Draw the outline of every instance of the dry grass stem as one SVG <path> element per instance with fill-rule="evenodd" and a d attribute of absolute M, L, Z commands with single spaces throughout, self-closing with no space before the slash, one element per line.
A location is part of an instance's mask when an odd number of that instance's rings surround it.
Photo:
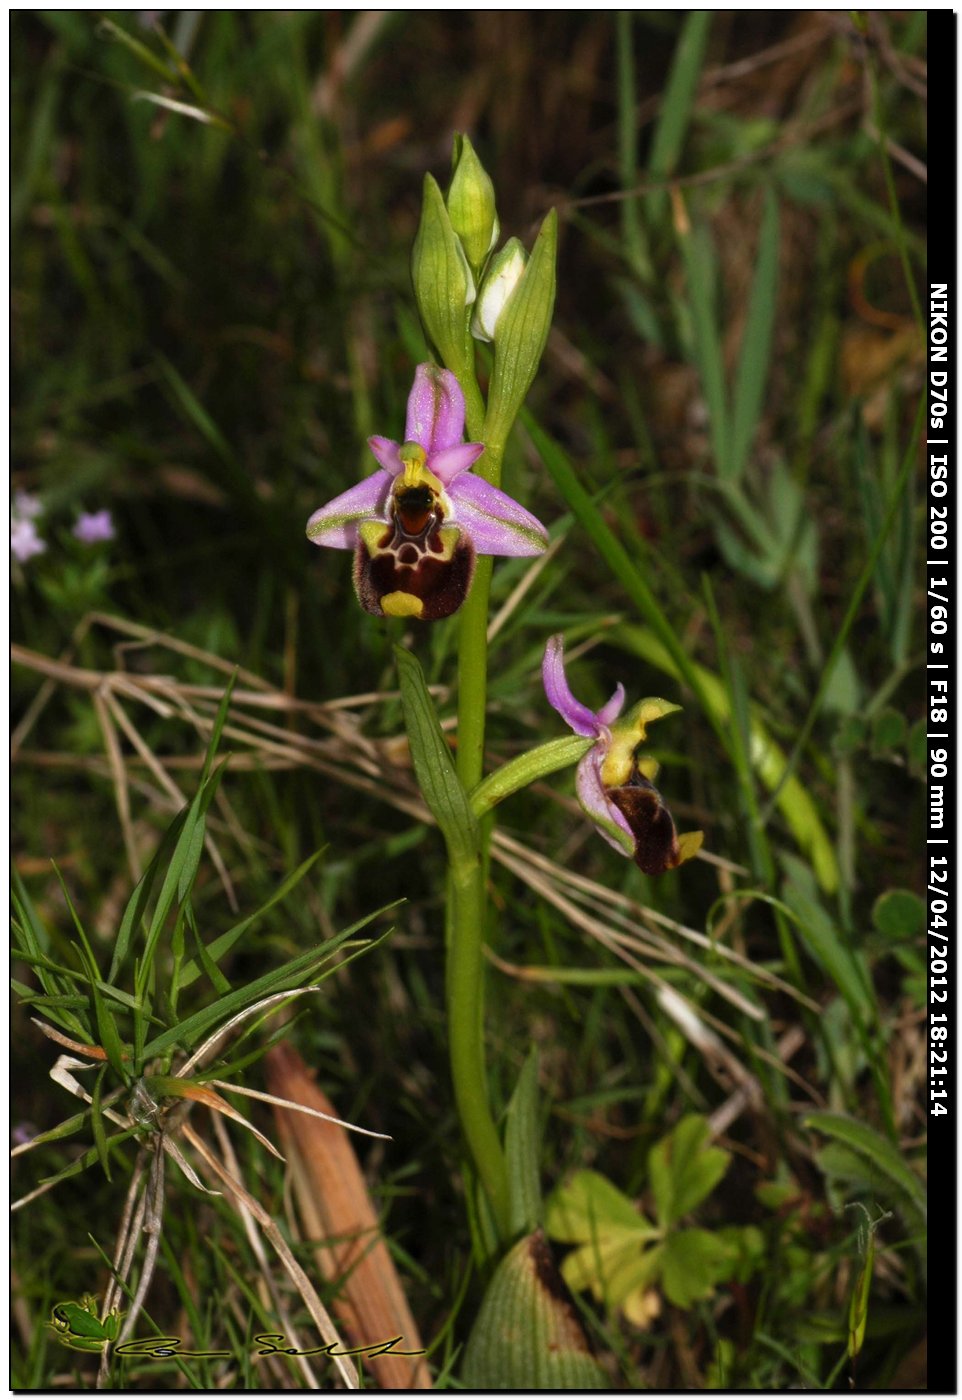
<path fill-rule="evenodd" d="M 273 1220 L 260 1204 L 214 1155 L 201 1138 L 185 1123 L 182 1130 L 188 1141 L 200 1158 L 224 1187 L 224 1193 L 237 1210 L 242 1204 L 250 1213 L 277 1253 L 315 1323 L 325 1345 L 334 1346 L 331 1355 L 348 1389 L 359 1389 L 357 1370 L 349 1356 L 344 1354 L 345 1347 L 330 1316 L 308 1277 L 297 1261 Z"/>

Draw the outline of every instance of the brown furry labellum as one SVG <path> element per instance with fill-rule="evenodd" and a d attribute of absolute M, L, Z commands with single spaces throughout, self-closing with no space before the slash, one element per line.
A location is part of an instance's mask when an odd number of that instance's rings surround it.
<path fill-rule="evenodd" d="M 627 784 L 606 790 L 608 796 L 628 822 L 636 842 L 634 861 L 646 875 L 659 875 L 681 864 L 684 854 L 680 846 L 673 819 L 660 794 L 651 782 L 640 774 L 635 765 Z"/>
<path fill-rule="evenodd" d="M 354 584 L 359 601 L 367 612 L 380 616 L 414 617 L 427 622 L 452 615 L 466 598 L 473 576 L 476 551 L 455 524 L 445 524 L 445 513 L 436 493 L 429 484 L 405 485 L 403 476 L 397 480 L 391 502 L 388 524 L 372 520 L 361 524 L 354 565 Z"/>

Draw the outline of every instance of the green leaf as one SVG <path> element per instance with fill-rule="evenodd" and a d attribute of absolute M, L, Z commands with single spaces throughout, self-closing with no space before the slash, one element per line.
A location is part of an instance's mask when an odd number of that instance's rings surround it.
<path fill-rule="evenodd" d="M 145 990 L 164 925 L 176 899 L 181 903 L 188 897 L 197 875 L 204 837 L 206 814 L 219 786 L 225 766 L 223 762 L 202 784 L 188 808 L 184 823 L 172 854 L 146 934 L 143 953 L 135 983 L 139 995 Z M 208 759 L 212 753 L 212 747 L 208 752 Z"/>
<path fill-rule="evenodd" d="M 855 1284 L 849 1308 L 848 1331 L 848 1356 L 853 1359 L 861 1352 L 867 1326 L 870 1293 L 873 1275 L 875 1249 L 874 1242 L 874 1231 L 869 1230 L 865 1256 Z"/>
<path fill-rule="evenodd" d="M 111 1068 L 126 1082 L 129 1076 L 129 1065 L 125 1064 L 125 1048 L 118 1032 L 112 1011 L 102 994 L 95 980 L 92 987 L 99 1040 L 106 1053 Z"/>
<path fill-rule="evenodd" d="M 167 83 L 176 87 L 178 82 L 177 73 L 149 48 L 120 26 L 108 19 L 100 19 L 97 29 L 98 36 L 111 39 L 121 44 L 145 66 L 158 75 Z"/>
<path fill-rule="evenodd" d="M 197 952 L 199 965 L 217 994 L 223 995 L 231 990 L 231 982 L 220 970 L 208 951 L 191 911 L 189 911 L 187 920 Z M 183 986 L 183 968 L 180 968 L 176 988 L 178 992 Z"/>
<path fill-rule="evenodd" d="M 816 1112 L 805 1116 L 803 1126 L 826 1136 L 850 1149 L 862 1160 L 870 1171 L 869 1179 L 881 1180 L 888 1185 L 888 1199 L 907 1215 L 913 1227 L 923 1225 L 926 1218 L 926 1194 L 924 1184 L 890 1141 L 867 1124 L 842 1114 Z"/>
<path fill-rule="evenodd" d="M 194 882 L 199 866 L 205 838 L 205 823 L 202 818 L 192 823 L 188 820 L 185 836 L 184 864 L 181 870 L 177 888 L 178 903 L 183 903 Z"/>
<path fill-rule="evenodd" d="M 919 776 L 923 776 L 926 770 L 928 749 L 927 726 L 927 719 L 921 718 L 913 725 L 909 733 L 907 743 L 907 753 L 909 762 L 915 773 Z"/>
<path fill-rule="evenodd" d="M 782 861 L 789 876 L 783 890 L 783 899 L 797 917 L 799 932 L 810 954 L 836 986 L 863 1030 L 877 1022 L 877 1009 L 871 983 L 857 954 L 844 944 L 839 927 L 817 899 L 811 874 L 807 867 L 790 855 L 782 854 Z"/>
<path fill-rule="evenodd" d="M 165 867 L 182 831 L 189 809 L 185 808 L 174 819 L 164 833 L 153 858 L 131 894 L 123 914 L 115 943 L 110 967 L 109 980 L 115 979 L 126 957 L 134 934 L 145 918 L 153 888 L 160 870 Z"/>
<path fill-rule="evenodd" d="M 893 750 L 902 748 L 906 742 L 908 734 L 908 727 L 904 713 L 891 707 L 886 707 L 874 716 L 872 726 L 872 746 L 874 755 L 884 755 Z"/>
<path fill-rule="evenodd" d="M 82 1173 L 100 1160 L 98 1148 L 94 1147 L 89 1149 L 62 1169 L 51 1176 L 43 1179 L 41 1184 L 49 1189 L 63 1181 Z M 115 1133 L 106 1139 L 106 1146 L 108 1150 L 131 1138 L 142 1130 L 135 1126 Z M 55 1134 L 59 1129 L 43 1135 L 43 1141 L 53 1140 Z"/>
<path fill-rule="evenodd" d="M 505 1150 L 508 1178 L 511 1237 L 521 1233 L 529 1234 L 542 1224 L 542 1208 L 539 1165 L 540 1161 L 541 1135 L 538 1114 L 538 1050 L 533 1047 L 526 1059 L 507 1109 L 505 1135 Z"/>
<path fill-rule="evenodd" d="M 713 1190 L 727 1170 L 731 1154 L 710 1144 L 710 1127 L 701 1115 L 689 1115 L 682 1119 L 670 1134 L 652 1147 L 648 1156 L 650 1181 L 659 1221 L 667 1228 L 692 1211 Z"/>
<path fill-rule="evenodd" d="M 128 1072 L 124 1065 L 124 1049 L 113 1018 L 111 1010 L 105 1001 L 101 990 L 102 984 L 96 959 L 59 869 L 54 864 L 54 869 L 70 914 L 80 939 L 80 945 L 73 945 L 85 970 L 91 993 L 97 1037 L 106 1053 L 108 1062 L 116 1074 L 126 1082 Z"/>
<path fill-rule="evenodd" d="M 404 718 L 416 774 L 422 795 L 445 838 L 453 867 L 466 866 L 477 858 L 479 839 L 478 826 L 443 733 L 419 663 L 413 654 L 398 646 L 395 650 L 398 668 Z"/>
<path fill-rule="evenodd" d="M 494 363 L 482 438 L 487 445 L 503 448 L 515 419 L 523 404 L 538 367 L 550 327 L 554 307 L 557 245 L 557 213 L 552 209 L 545 218 L 528 262 L 498 321 L 495 342 Z"/>
<path fill-rule="evenodd" d="M 199 956 L 206 970 L 208 964 L 218 963 L 252 925 L 274 906 L 283 901 L 311 869 L 323 853 L 323 847 L 316 851 L 282 881 L 270 897 L 255 911 L 206 945 L 205 952 Z M 180 988 L 188 986 L 201 974 L 203 968 L 190 959 L 181 970 L 178 981 Z"/>
<path fill-rule="evenodd" d="M 731 1274 L 736 1261 L 735 1253 L 725 1241 L 709 1231 L 698 1229 L 688 1229 L 672 1233 L 667 1238 L 662 1256 L 661 1275 L 663 1289 L 668 1300 L 681 1308 L 689 1308 L 697 1301 L 711 1297 L 717 1284 Z"/>
<path fill-rule="evenodd" d="M 90 1112 L 90 1108 L 85 1108 L 83 1111 L 64 1120 L 54 1127 L 36 1135 L 31 1140 L 31 1148 L 44 1144 L 65 1139 L 85 1126 Z"/>
<path fill-rule="evenodd" d="M 731 479 L 738 480 L 744 472 L 761 413 L 771 360 L 772 335 L 776 314 L 779 240 L 779 213 L 777 200 L 770 187 L 766 191 L 756 259 L 756 267 L 734 385 L 728 467 Z"/>
<path fill-rule="evenodd" d="M 713 17 L 711 11 L 695 10 L 686 16 L 678 39 L 661 100 L 661 107 L 653 135 L 647 173 L 649 182 L 665 181 L 677 168 L 689 126 Z M 667 196 L 664 190 L 647 195 L 645 203 L 649 220 L 657 221 Z"/>
<path fill-rule="evenodd" d="M 845 756 L 856 753 L 867 741 L 868 731 L 864 720 L 859 715 L 847 715 L 842 718 L 837 731 L 832 740 L 832 747 L 835 753 L 840 756 Z"/>
<path fill-rule="evenodd" d="M 662 1257 L 661 1243 L 645 1248 L 651 1242 L 637 1231 L 615 1230 L 599 1239 L 573 1250 L 563 1261 L 562 1274 L 567 1285 L 574 1291 L 589 1290 L 608 1311 L 622 1307 L 631 1293 L 648 1288 L 657 1275 Z"/>
<path fill-rule="evenodd" d="M 710 232 L 705 227 L 684 228 L 678 233 L 691 310 L 693 352 L 708 410 L 710 432 L 716 471 L 723 481 L 734 480 L 730 457 L 729 405 L 723 370 L 724 361 L 717 309 L 717 258 Z"/>
<path fill-rule="evenodd" d="M 29 987 L 12 978 L 10 987 L 18 994 L 18 999 L 21 1003 L 30 1005 L 39 1010 L 47 1011 L 51 1010 L 86 1009 L 89 1003 L 86 997 L 78 995 L 49 996 L 45 994 L 32 991 Z"/>
<path fill-rule="evenodd" d="M 101 1108 L 104 1078 L 109 1066 L 103 1065 L 97 1074 L 91 1093 L 91 1124 L 96 1150 L 103 1170 L 108 1181 L 112 1180 L 109 1163 L 109 1153 Z"/>
<path fill-rule="evenodd" d="M 37 953 L 48 953 L 50 949 L 50 937 L 35 911 L 19 871 L 14 866 L 12 870 L 12 881 L 15 893 L 15 907 L 20 921 L 24 948 Z"/>
<path fill-rule="evenodd" d="M 486 1293 L 465 1350 L 461 1379 L 466 1390 L 578 1390 L 607 1388 L 606 1375 L 592 1357 L 576 1311 L 565 1290 L 541 1230 L 519 1240 L 497 1268 Z"/>
<path fill-rule="evenodd" d="M 345 930 L 252 982 L 236 988 L 157 1036 L 143 1048 L 141 1059 L 150 1059 L 175 1046 L 191 1047 L 220 1022 L 261 998 L 302 985 L 314 975 L 352 935 L 381 915 L 389 905 L 361 919 Z"/>
<path fill-rule="evenodd" d="M 552 1193 L 546 1208 L 546 1230 L 552 1238 L 561 1242 L 578 1243 L 596 1238 L 613 1230 L 651 1232 L 651 1227 L 630 1199 L 601 1174 L 587 1169 L 576 1173 Z"/>
<path fill-rule="evenodd" d="M 745 1226 L 726 1226 L 714 1232 L 719 1240 L 723 1241 L 730 1251 L 730 1267 L 726 1274 L 726 1278 L 742 1283 L 747 1283 L 756 1272 L 764 1267 L 768 1256 L 767 1240 L 762 1230 L 755 1225 Z"/>
<path fill-rule="evenodd" d="M 926 904 L 914 891 L 903 889 L 892 889 L 880 895 L 873 905 L 871 918 L 874 927 L 885 936 L 894 940 L 909 940 L 917 936 L 926 925 Z"/>
<path fill-rule="evenodd" d="M 824 690 L 823 703 L 826 711 L 845 716 L 857 715 L 862 707 L 862 688 L 854 661 L 848 649 L 842 649 Z"/>
<path fill-rule="evenodd" d="M 68 970 L 58 968 L 49 957 L 50 939 L 31 902 L 19 872 L 14 868 L 12 872 L 13 891 L 11 896 L 15 915 L 11 925 L 16 941 L 15 954 L 34 968 L 45 994 L 50 998 L 50 1019 L 74 1037 L 89 1042 L 92 1037 L 86 1019 L 79 1019 L 71 1014 L 71 1007 L 80 1010 L 90 1005 L 85 996 L 81 1006 L 74 998 L 73 977 Z M 18 992 L 21 984 L 15 984 Z"/>

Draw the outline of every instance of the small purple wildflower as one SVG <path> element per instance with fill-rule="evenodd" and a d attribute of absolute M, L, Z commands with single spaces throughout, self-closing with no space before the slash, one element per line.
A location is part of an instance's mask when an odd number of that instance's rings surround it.
<path fill-rule="evenodd" d="M 19 491 L 15 493 L 12 508 L 12 515 L 16 520 L 34 519 L 43 514 L 44 506 L 40 497 L 25 491 Z"/>
<path fill-rule="evenodd" d="M 82 513 L 75 524 L 72 531 L 73 535 L 84 544 L 92 544 L 109 541 L 115 538 L 115 531 L 110 511 L 106 509 L 91 513 Z"/>
<path fill-rule="evenodd" d="M 11 553 L 22 565 L 34 556 L 45 552 L 47 548 L 46 542 L 39 536 L 34 520 L 29 518 L 18 518 L 12 514 L 11 521 Z"/>

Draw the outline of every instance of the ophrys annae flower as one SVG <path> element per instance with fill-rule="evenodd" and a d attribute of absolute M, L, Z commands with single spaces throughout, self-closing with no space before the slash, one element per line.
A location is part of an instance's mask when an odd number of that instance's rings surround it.
<path fill-rule="evenodd" d="M 547 643 L 543 663 L 543 682 L 549 702 L 578 736 L 597 740 L 577 765 L 576 788 L 580 804 L 605 839 L 624 855 L 631 857 L 644 873 L 657 876 L 691 858 L 703 844 L 702 831 L 678 836 L 673 819 L 653 781 L 659 769 L 652 757 L 640 757 L 637 751 L 647 738 L 647 725 L 681 708 L 654 696 L 640 701 L 621 718 L 626 691 L 620 683 L 608 701 L 596 712 L 574 698 L 565 676 L 563 638 L 555 635 Z"/>
<path fill-rule="evenodd" d="M 514 499 L 469 471 L 484 451 L 484 444 L 463 442 L 465 402 L 455 375 L 429 363 L 418 366 L 408 404 L 404 443 L 374 435 L 368 441 L 380 469 L 315 512 L 308 521 L 307 536 L 317 545 L 355 550 L 354 585 L 360 604 L 371 614 L 434 620 L 453 614 L 468 595 L 477 554 L 512 556 L 538 555 L 547 545 L 547 534 L 541 523 Z"/>

